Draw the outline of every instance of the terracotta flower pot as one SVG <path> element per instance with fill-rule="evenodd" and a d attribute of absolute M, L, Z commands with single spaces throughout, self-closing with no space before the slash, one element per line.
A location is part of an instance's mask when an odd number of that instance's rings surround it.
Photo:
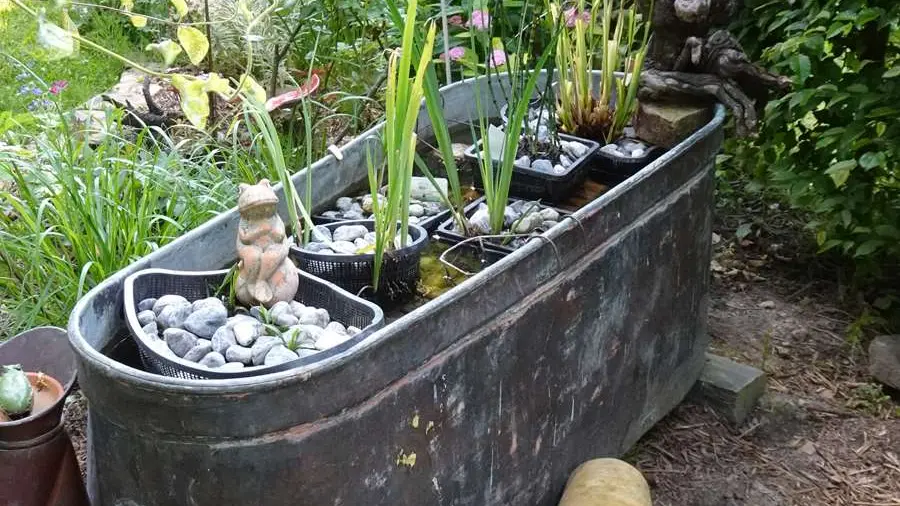
<path fill-rule="evenodd" d="M 64 400 L 75 380 L 75 365 L 65 332 L 60 329 L 46 327 L 28 331 L 0 345 L 0 364 L 20 364 L 27 371 L 27 375 L 34 391 L 34 398 L 31 413 L 25 418 L 0 422 L 0 504 L 15 504 L 23 506 L 87 506 L 88 502 L 75 454 L 62 422 Z"/>

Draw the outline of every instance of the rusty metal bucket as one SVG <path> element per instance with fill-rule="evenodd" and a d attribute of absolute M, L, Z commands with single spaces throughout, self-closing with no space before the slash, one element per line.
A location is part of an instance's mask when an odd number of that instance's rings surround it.
<path fill-rule="evenodd" d="M 73 448 L 62 423 L 62 413 L 64 402 L 76 379 L 76 363 L 64 330 L 53 327 L 42 327 L 27 331 L 0 345 L 0 364 L 21 364 L 25 371 L 44 373 L 60 383 L 55 387 L 61 394 L 49 407 L 24 419 L 0 423 L 0 504 L 12 504 L 24 506 L 87 506 L 88 501 Z"/>

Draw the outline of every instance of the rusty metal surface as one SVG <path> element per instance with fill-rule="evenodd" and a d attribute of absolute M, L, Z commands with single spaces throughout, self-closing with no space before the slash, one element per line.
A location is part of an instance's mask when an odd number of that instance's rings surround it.
<path fill-rule="evenodd" d="M 721 142 L 722 108 L 710 124 L 624 183 L 583 208 L 548 234 L 549 241 L 537 239 L 430 303 L 410 313 L 338 356 L 292 371 L 243 380 L 192 381 L 156 377 L 111 360 L 98 352 L 121 331 L 121 272 L 86 296 L 75 310 L 68 330 L 79 361 L 80 384 L 90 403 L 89 493 L 97 505 L 247 504 L 442 505 L 484 504 L 541 506 L 555 504 L 571 469 L 590 457 L 620 455 L 683 398 L 698 376 L 704 360 L 714 158 Z M 229 212 L 123 272 L 151 265 L 175 268 L 218 268 L 234 256 L 219 243 L 230 243 L 236 216 Z M 365 154 L 363 137 L 346 147 L 343 163 L 328 157 L 312 168 L 317 203 L 324 203 L 364 177 L 364 164 L 347 165 Z M 470 81 L 444 89 L 445 107 L 454 120 L 472 112 Z"/>

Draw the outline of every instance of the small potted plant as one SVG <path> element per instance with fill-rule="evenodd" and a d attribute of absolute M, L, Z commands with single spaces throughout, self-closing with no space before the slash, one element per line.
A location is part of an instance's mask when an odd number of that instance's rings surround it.
<path fill-rule="evenodd" d="M 634 7 L 626 8 L 623 0 L 619 1 L 617 12 L 614 18 L 614 0 L 597 1 L 591 8 L 584 0 L 578 0 L 575 5 L 565 10 L 557 3 L 550 3 L 552 18 L 563 32 L 557 40 L 556 57 L 557 81 L 557 117 L 560 128 L 565 132 L 601 142 L 603 146 L 598 150 L 594 173 L 597 178 L 607 183 L 618 183 L 635 173 L 661 154 L 662 150 L 636 139 L 627 126 L 635 111 L 640 74 L 635 70 L 641 68 L 646 54 L 649 35 L 649 23 L 644 24 L 642 38 L 638 41 L 638 16 Z M 594 79 L 594 70 L 598 58 L 601 71 L 599 82 Z M 617 71 L 626 71 L 624 76 L 617 75 Z"/>
<path fill-rule="evenodd" d="M 0 476 L 16 477 L 14 481 L 6 480 L 7 487 L 0 487 L 0 504 L 67 504 L 75 506 L 86 506 L 88 502 L 74 450 L 62 423 L 64 401 L 75 381 L 76 370 L 75 361 L 64 330 L 51 327 L 41 327 L 24 332 L 0 345 Z"/>
<path fill-rule="evenodd" d="M 507 55 L 503 45 L 497 42 L 486 67 L 489 75 L 497 75 L 502 71 L 507 71 L 509 79 L 509 95 L 500 109 L 505 125 L 503 129 L 508 130 L 513 122 L 508 113 L 514 109 L 513 102 L 527 105 L 526 113 L 520 121 L 520 136 L 516 140 L 517 149 L 511 154 L 514 158 L 511 193 L 521 197 L 561 203 L 584 182 L 594 153 L 599 149 L 599 144 L 593 141 L 559 133 L 554 118 L 555 111 L 546 98 L 549 94 L 549 80 L 544 93 L 537 93 L 537 88 L 526 91 L 523 86 L 533 69 L 528 63 L 527 54 L 514 59 Z M 516 47 L 532 47 L 540 36 L 523 16 L 516 38 Z M 465 156 L 475 163 L 479 163 L 479 152 L 484 141 L 480 140 L 466 151 Z M 487 133 L 493 137 L 495 147 L 499 145 L 498 140 L 504 135 L 499 127 L 488 128 Z M 490 152 L 492 161 L 499 166 L 502 162 L 500 149 Z M 481 176 L 481 171 L 475 171 L 475 184 L 483 187 L 485 183 Z M 527 17 L 542 18 L 546 13 L 536 10 Z M 544 51 L 544 59 L 553 51 Z M 555 30 L 554 37 L 559 37 L 559 30 Z M 542 64 L 535 69 L 544 69 Z"/>
<path fill-rule="evenodd" d="M 385 303 L 402 300 L 415 292 L 418 284 L 420 254 L 427 244 L 428 236 L 424 229 L 410 222 L 412 174 L 416 156 L 416 122 L 424 92 L 424 82 L 435 38 L 435 26 L 429 27 L 417 66 L 413 66 L 416 4 L 414 0 L 408 3 L 401 47 L 390 54 L 385 99 L 385 125 L 382 135 L 385 157 L 385 164 L 377 169 L 369 156 L 369 190 L 370 220 L 344 221 L 322 225 L 303 247 L 293 249 L 293 254 L 301 269 L 335 283 L 354 293 L 358 293 Z M 408 77 L 414 67 L 415 73 L 412 79 Z M 382 196 L 380 190 L 383 186 L 387 189 Z"/>

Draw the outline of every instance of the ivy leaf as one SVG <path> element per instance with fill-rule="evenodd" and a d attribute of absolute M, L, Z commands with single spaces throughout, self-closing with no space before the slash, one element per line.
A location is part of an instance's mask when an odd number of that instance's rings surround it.
<path fill-rule="evenodd" d="M 48 50 L 50 60 L 65 58 L 72 55 L 75 50 L 75 42 L 72 33 L 47 20 L 41 15 L 39 19 L 38 34 L 38 40 L 41 46 Z"/>
<path fill-rule="evenodd" d="M 832 178 L 837 188 L 839 188 L 843 186 L 849 177 L 850 172 L 857 166 L 856 160 L 851 159 L 840 161 L 830 166 L 825 172 L 827 174 Z"/>
<path fill-rule="evenodd" d="M 244 73 L 239 80 L 240 84 L 239 92 L 248 95 L 261 104 L 265 103 L 266 99 L 266 92 L 252 77 Z"/>
<path fill-rule="evenodd" d="M 182 50 L 180 45 L 169 39 L 165 39 L 157 43 L 147 45 L 144 50 L 151 51 L 151 50 L 156 51 L 162 55 L 165 65 L 170 67 Z"/>
<path fill-rule="evenodd" d="M 882 77 L 885 78 L 891 78 L 895 77 L 900 76 L 900 65 L 899 65 L 892 68 L 891 68 L 884 73 Z"/>
<path fill-rule="evenodd" d="M 205 35 L 199 30 L 193 27 L 187 26 L 179 26 L 177 30 L 177 36 L 179 41 L 186 52 L 192 64 L 197 65 L 204 59 L 209 49 L 209 42 Z"/>
<path fill-rule="evenodd" d="M 796 67 L 795 71 L 797 74 L 799 80 L 799 84 L 803 84 L 809 77 L 811 73 L 811 64 L 810 59 L 806 54 L 801 54 L 797 56 L 796 63 Z"/>
<path fill-rule="evenodd" d="M 202 80 L 180 74 L 172 75 L 171 83 L 179 91 L 181 102 L 181 108 L 188 120 L 196 127 L 201 129 L 205 127 L 210 111 L 208 97 L 206 93 L 206 82 Z"/>
<path fill-rule="evenodd" d="M 188 12 L 188 7 L 185 0 L 170 0 L 175 9 L 179 20 L 183 18 Z"/>
<path fill-rule="evenodd" d="M 139 15 L 133 15 L 128 18 L 134 27 L 141 28 L 146 26 L 147 22 L 147 18 L 143 16 Z"/>
<path fill-rule="evenodd" d="M 862 155 L 859 160 L 859 165 L 867 170 L 880 166 L 884 166 L 886 159 L 884 153 L 879 151 L 880 152 L 867 152 Z"/>

